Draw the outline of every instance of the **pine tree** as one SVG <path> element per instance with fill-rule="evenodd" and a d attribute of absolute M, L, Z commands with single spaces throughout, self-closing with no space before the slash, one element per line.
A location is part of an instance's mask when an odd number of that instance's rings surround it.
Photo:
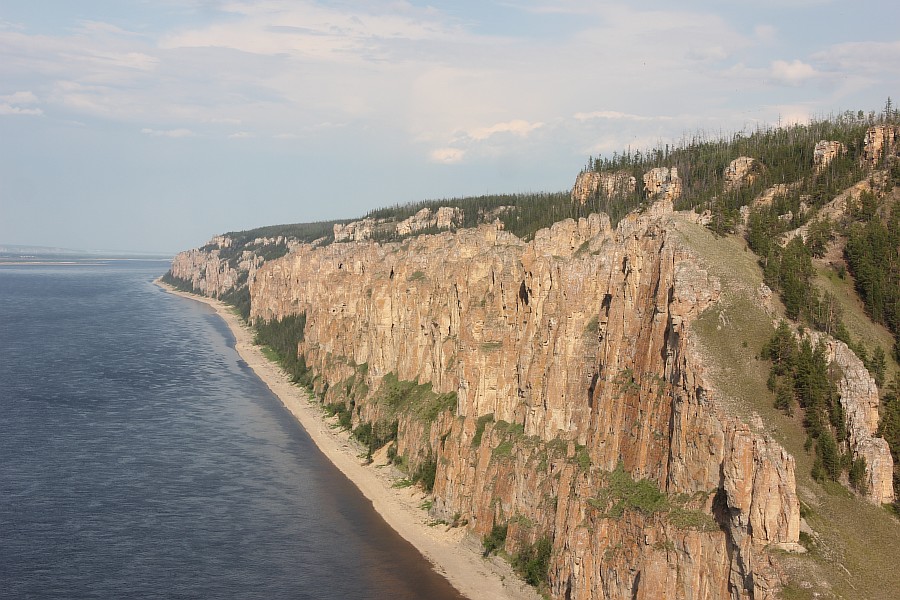
<path fill-rule="evenodd" d="M 817 448 L 817 453 L 821 461 L 826 476 L 833 481 L 837 481 L 841 471 L 841 460 L 835 440 L 833 436 L 829 430 L 824 430 L 818 439 Z"/>

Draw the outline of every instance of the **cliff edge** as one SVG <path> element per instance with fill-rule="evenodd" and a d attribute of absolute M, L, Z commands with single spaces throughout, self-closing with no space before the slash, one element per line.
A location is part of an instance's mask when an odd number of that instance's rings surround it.
<path fill-rule="evenodd" d="M 434 515 L 464 521 L 480 535 L 501 523 L 507 527 L 504 549 L 513 554 L 548 539 L 552 544 L 549 578 L 551 595 L 561 598 L 774 598 L 780 583 L 770 549 L 798 549 L 800 518 L 792 457 L 774 441 L 727 413 L 694 348 L 691 322 L 720 297 L 720 284 L 678 238 L 677 223 L 696 220 L 692 213 L 676 213 L 665 200 L 611 228 L 604 215 L 560 222 L 528 243 L 492 226 L 416 238 L 402 244 L 356 242 L 317 248 L 306 245 L 259 268 L 251 285 L 252 319 L 270 321 L 301 313 L 307 317 L 304 338 L 297 349 L 315 376 L 314 387 L 326 405 L 343 404 L 353 411 L 353 425 L 397 422 L 396 454 L 411 472 L 427 461 L 435 462 Z M 456 394 L 456 405 L 432 415 L 396 409 L 384 388 L 400 380 L 426 384 L 437 394 Z"/>

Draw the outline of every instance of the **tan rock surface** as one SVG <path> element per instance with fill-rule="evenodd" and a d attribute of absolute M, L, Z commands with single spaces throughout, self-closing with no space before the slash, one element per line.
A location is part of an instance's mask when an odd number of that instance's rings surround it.
<path fill-rule="evenodd" d="M 754 172 L 756 161 L 752 157 L 740 156 L 729 163 L 724 172 L 725 186 L 725 190 L 732 190 L 747 185 L 751 185 L 755 179 Z"/>
<path fill-rule="evenodd" d="M 900 127 L 889 125 L 878 125 L 868 129 L 865 135 L 864 142 L 864 151 L 861 160 L 869 165 L 873 167 L 878 165 L 887 154 L 893 154 L 897 148 L 896 142 L 900 134 Z"/>
<path fill-rule="evenodd" d="M 670 232 L 674 220 L 690 217 L 672 213 L 670 203 L 656 203 L 643 214 L 627 216 L 614 231 L 603 217 L 559 222 L 527 243 L 492 226 L 412 239 L 402 244 L 349 243 L 319 248 L 304 247 L 261 268 L 251 287 L 254 318 L 273 319 L 300 312 L 307 314 L 306 338 L 298 348 L 319 377 L 317 388 L 329 402 L 340 401 L 355 365 L 366 364 L 368 389 L 375 390 L 386 373 L 431 384 L 436 392 L 457 392 L 456 414 L 446 413 L 428 426 L 411 417 L 400 419 L 398 451 L 414 466 L 430 454 L 437 458 L 434 513 L 439 516 L 461 515 L 478 535 L 487 532 L 495 522 L 510 522 L 509 551 L 549 534 L 554 539 L 550 589 L 559 598 L 639 597 L 646 598 L 774 598 L 779 581 L 765 548 L 795 545 L 799 534 L 799 507 L 794 489 L 793 459 L 771 440 L 724 413 L 692 347 L 690 322 L 718 298 L 719 286 Z M 634 479 L 648 478 L 671 498 L 679 494 L 698 498 L 694 513 L 719 524 L 711 528 L 675 525 L 667 515 L 627 511 L 619 518 L 605 516 L 590 503 L 603 492 L 607 475 L 619 462 Z M 383 407 L 358 399 L 359 418 L 377 420 Z M 478 418 L 491 415 L 479 443 L 473 444 Z"/>
<path fill-rule="evenodd" d="M 845 145 L 838 141 L 821 140 L 815 145 L 813 158 L 814 160 L 814 166 L 817 172 L 823 170 L 837 157 L 846 153 L 847 150 Z"/>
<path fill-rule="evenodd" d="M 599 173 L 592 171 L 582 172 L 577 178 L 571 193 L 572 200 L 582 205 L 602 191 L 607 198 L 634 193 L 636 187 L 636 179 L 624 170 L 611 173 Z"/>
<path fill-rule="evenodd" d="M 677 168 L 658 167 L 650 170 L 643 177 L 644 189 L 649 198 L 656 200 L 677 200 L 682 195 L 682 182 L 678 174 Z"/>

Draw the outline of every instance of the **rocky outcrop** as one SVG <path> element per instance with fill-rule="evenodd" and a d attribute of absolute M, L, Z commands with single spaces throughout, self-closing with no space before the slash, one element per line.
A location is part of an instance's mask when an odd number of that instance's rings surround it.
<path fill-rule="evenodd" d="M 815 172 L 823 170 L 837 157 L 845 154 L 847 150 L 845 145 L 838 141 L 820 140 L 815 146 L 813 155 Z"/>
<path fill-rule="evenodd" d="M 677 168 L 658 167 L 651 170 L 644 174 L 643 178 L 644 188 L 648 198 L 655 200 L 665 200 L 674 201 L 681 197 L 682 189 L 682 182 L 678 175 Z"/>
<path fill-rule="evenodd" d="M 583 205 L 589 200 L 595 196 L 600 188 L 601 177 L 600 173 L 593 171 L 587 171 L 579 174 L 577 177 L 571 193 L 571 197 L 573 202 Z"/>
<path fill-rule="evenodd" d="M 414 215 L 398 223 L 395 230 L 398 236 L 406 236 L 426 230 L 430 228 L 447 229 L 459 225 L 462 221 L 463 217 L 463 213 L 461 209 L 456 207 L 441 207 L 434 213 L 428 208 L 423 208 Z"/>
<path fill-rule="evenodd" d="M 389 220 L 368 218 L 344 224 L 335 224 L 333 228 L 334 242 L 356 242 L 374 239 L 377 232 L 402 237 L 413 235 L 431 229 L 448 229 L 460 226 L 464 219 L 464 214 L 462 209 L 458 207 L 439 207 L 435 212 L 426 207 L 409 217 L 398 222 L 394 222 Z"/>
<path fill-rule="evenodd" d="M 725 187 L 726 191 L 733 190 L 748 185 L 752 185 L 756 178 L 756 172 L 758 168 L 758 163 L 752 157 L 741 156 L 731 161 L 724 171 Z"/>
<path fill-rule="evenodd" d="M 408 411 L 399 416 L 397 451 L 412 469 L 431 456 L 436 465 L 434 512 L 439 516 L 461 515 L 475 532 L 485 534 L 496 523 L 509 523 L 508 550 L 514 551 L 545 536 L 552 538 L 551 591 L 555 598 L 775 598 L 780 580 L 767 551 L 774 547 L 793 548 L 799 536 L 799 507 L 794 488 L 794 461 L 782 448 L 726 412 L 698 357 L 690 323 L 719 299 L 719 285 L 672 233 L 679 220 L 697 218 L 673 213 L 669 202 L 658 202 L 639 215 L 628 215 L 614 231 L 604 215 L 565 221 L 538 232 L 529 244 L 492 225 L 414 238 L 402 244 L 351 243 L 315 248 L 303 245 L 284 258 L 264 264 L 251 284 L 252 319 L 275 319 L 302 312 L 306 314 L 306 334 L 298 349 L 314 373 L 317 392 L 328 402 L 349 402 L 348 393 L 365 377 L 365 391 L 353 398 L 354 422 L 375 422 L 396 416 L 375 397 L 387 374 L 428 385 L 437 393 L 456 393 L 457 408 L 426 418 Z M 660 490 L 663 500 L 650 509 L 610 495 L 615 472 Z M 678 172 L 665 172 L 650 186 L 663 196 L 672 196 Z"/>
<path fill-rule="evenodd" d="M 876 384 L 863 363 L 847 345 L 826 335 L 807 331 L 814 345 L 821 341 L 825 344 L 826 360 L 840 372 L 839 388 L 847 429 L 849 447 L 854 459 L 862 457 L 866 462 L 866 476 L 867 500 L 879 505 L 894 501 L 893 479 L 893 461 L 888 444 L 884 439 L 876 436 L 878 428 L 880 399 Z"/>
<path fill-rule="evenodd" d="M 362 220 L 343 224 L 335 224 L 333 227 L 334 242 L 357 241 L 364 241 L 372 238 L 377 224 L 376 219 L 367 218 Z"/>
<path fill-rule="evenodd" d="M 606 198 L 610 198 L 634 193 L 636 186 L 636 179 L 624 170 L 611 173 L 600 173 L 592 171 L 583 172 L 577 177 L 571 193 L 572 201 L 582 205 L 602 192 Z"/>
<path fill-rule="evenodd" d="M 894 154 L 897 148 L 896 142 L 900 134 L 900 127 L 891 125 L 878 125 L 868 129 L 865 135 L 864 142 L 864 149 L 861 159 L 863 163 L 873 167 L 877 166 L 882 160 L 886 156 Z"/>
<path fill-rule="evenodd" d="M 280 236 L 264 238 L 257 238 L 241 247 L 237 247 L 234 240 L 226 235 L 213 237 L 204 247 L 179 253 L 174 258 L 170 268 L 172 275 L 191 284 L 192 289 L 196 292 L 218 298 L 239 286 L 253 280 L 257 270 L 265 261 L 265 256 L 272 247 L 280 246 L 285 253 L 299 244 L 295 240 Z"/>

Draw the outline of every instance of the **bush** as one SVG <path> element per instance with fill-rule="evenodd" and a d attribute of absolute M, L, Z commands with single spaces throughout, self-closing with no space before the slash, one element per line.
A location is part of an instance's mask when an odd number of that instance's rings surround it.
<path fill-rule="evenodd" d="M 854 460 L 849 471 L 849 480 L 852 487 L 859 493 L 864 496 L 868 493 L 867 483 L 865 478 L 866 470 L 866 462 L 864 457 L 861 456 Z"/>
<path fill-rule="evenodd" d="M 496 552 L 504 548 L 508 531 L 508 524 L 495 524 L 492 528 L 490 533 L 484 536 L 482 541 L 484 548 L 483 556 L 487 557 L 491 554 Z"/>
<path fill-rule="evenodd" d="M 552 551 L 552 543 L 549 538 L 543 537 L 533 544 L 524 547 L 520 552 L 516 554 L 513 564 L 516 571 L 531 585 L 537 587 L 546 582 L 548 577 L 550 562 Z"/>
<path fill-rule="evenodd" d="M 494 416 L 492 412 L 481 416 L 477 419 L 475 432 L 471 444 L 474 448 L 481 444 L 482 437 L 487 424 L 494 421 Z"/>
<path fill-rule="evenodd" d="M 339 402 L 337 403 L 329 404 L 325 406 L 326 413 L 330 416 L 338 415 L 338 423 L 341 428 L 348 429 L 352 426 L 352 415 L 350 411 L 344 403 Z"/>
<path fill-rule="evenodd" d="M 413 479 L 413 483 L 420 483 L 425 491 L 430 493 L 433 490 L 436 477 L 437 463 L 435 459 L 431 454 L 427 459 L 420 464 Z"/>

